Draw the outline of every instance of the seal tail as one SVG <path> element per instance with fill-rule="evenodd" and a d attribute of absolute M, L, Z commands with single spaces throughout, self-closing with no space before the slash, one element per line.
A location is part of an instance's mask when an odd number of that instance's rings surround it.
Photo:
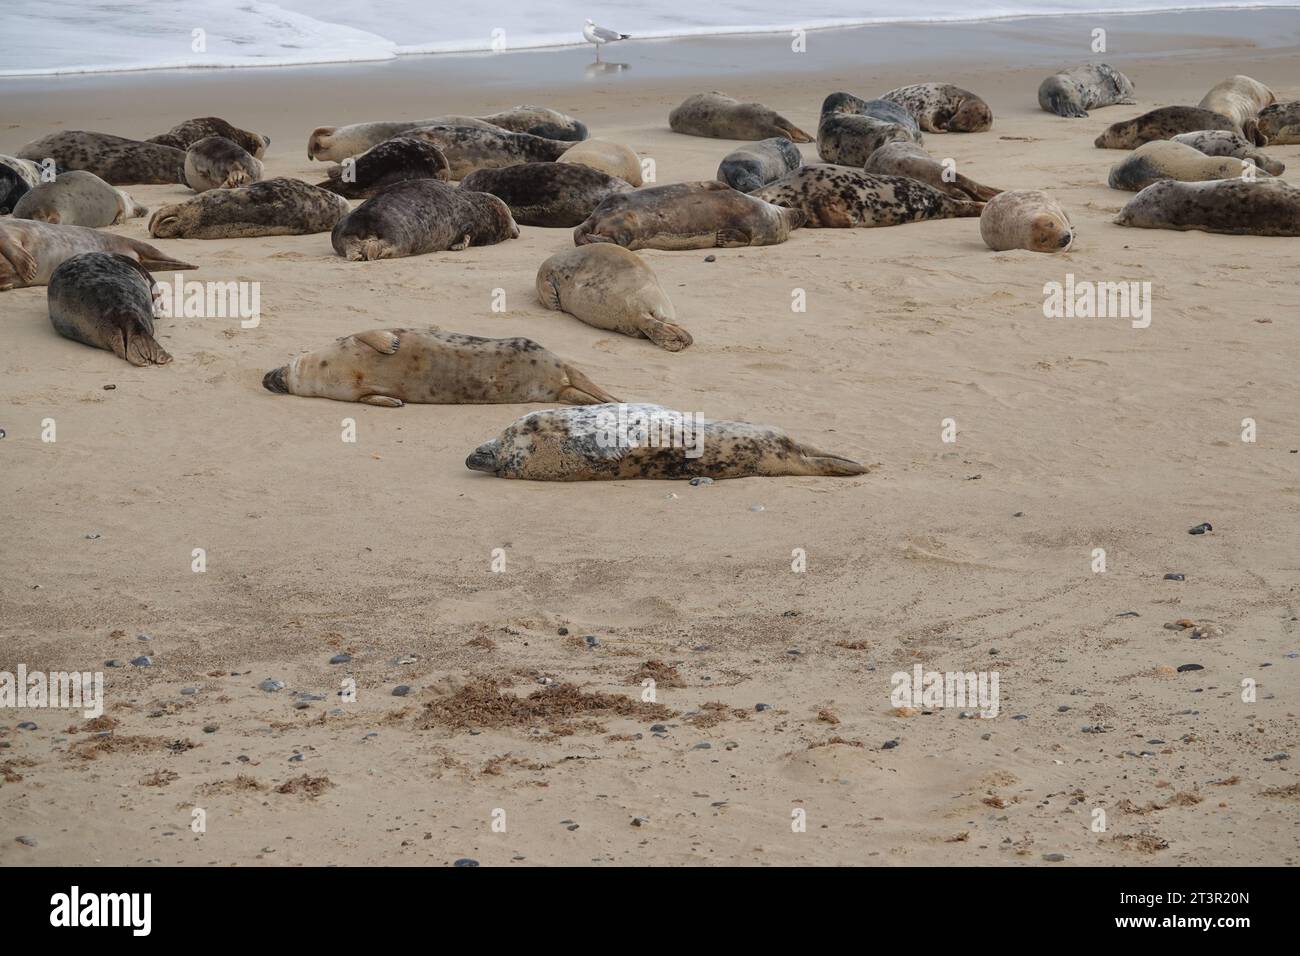
<path fill-rule="evenodd" d="M 560 391 L 559 400 L 571 404 L 597 404 L 616 403 L 621 400 L 616 398 L 594 383 L 582 373 L 573 367 L 567 364 L 562 367 L 570 383 Z"/>
<path fill-rule="evenodd" d="M 152 365 L 162 365 L 170 363 L 173 359 L 151 334 L 141 329 L 132 329 L 123 332 L 123 337 L 114 350 L 122 358 L 134 366 L 141 367 Z"/>
<path fill-rule="evenodd" d="M 850 476 L 869 473 L 868 467 L 854 460 L 820 451 L 805 445 L 801 450 L 802 463 L 806 469 L 803 474 L 815 476 Z"/>
<path fill-rule="evenodd" d="M 984 186 L 958 173 L 954 184 L 971 199 L 980 202 L 987 202 L 1005 190 Z"/>
<path fill-rule="evenodd" d="M 133 246 L 139 261 L 148 271 L 189 270 L 198 269 L 195 265 L 171 258 L 165 253 L 150 245 L 137 242 Z"/>
<path fill-rule="evenodd" d="M 954 200 L 954 218 L 980 217 L 984 208 L 985 202 Z"/>

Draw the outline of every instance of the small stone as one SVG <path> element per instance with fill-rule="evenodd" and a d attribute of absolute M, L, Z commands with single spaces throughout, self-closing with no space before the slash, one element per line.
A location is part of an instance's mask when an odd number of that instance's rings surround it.
<path fill-rule="evenodd" d="M 38 846 L 38 841 L 33 837 L 25 835 L 21 835 L 16 838 L 15 842 L 30 847 L 34 847 Z"/>
<path fill-rule="evenodd" d="M 1207 522 L 1202 523 L 1189 529 L 1188 533 L 1192 535 L 1202 535 L 1209 531 L 1214 530 L 1211 524 Z"/>
<path fill-rule="evenodd" d="M 90 540 L 99 539 L 102 535 L 99 533 L 91 533 L 84 535 L 84 539 Z"/>
<path fill-rule="evenodd" d="M 285 683 L 277 679 L 267 678 L 258 685 L 259 690 L 270 693 L 281 691 L 286 686 Z"/>
<path fill-rule="evenodd" d="M 755 712 L 763 712 L 772 709 L 772 705 L 765 703 L 757 703 L 755 706 Z"/>
<path fill-rule="evenodd" d="M 148 667 L 152 666 L 152 659 L 148 656 L 142 655 L 131 660 L 130 665 L 138 667 Z"/>
<path fill-rule="evenodd" d="M 1042 859 L 1047 862 L 1061 862 L 1065 860 L 1065 855 L 1061 853 L 1058 852 L 1054 853 L 1042 854 Z"/>
<path fill-rule="evenodd" d="M 1140 613 L 1133 611 L 1125 611 L 1127 612 L 1121 612 L 1115 616 L 1121 618 L 1132 617 L 1140 617 Z"/>
<path fill-rule="evenodd" d="M 600 646 L 600 642 L 597 636 L 593 635 L 588 635 L 583 638 L 586 645 L 593 648 Z"/>
<path fill-rule="evenodd" d="M 915 717 L 920 712 L 916 709 L 909 706 L 900 706 L 895 708 L 892 712 L 894 716 L 905 718 Z"/>
<path fill-rule="evenodd" d="M 294 709 L 303 710 L 308 709 L 310 705 L 304 701 L 298 701 L 293 704 Z"/>
<path fill-rule="evenodd" d="M 642 817 L 638 816 L 633 818 L 630 824 L 635 827 L 642 827 L 650 822 L 648 817 Z"/>
<path fill-rule="evenodd" d="M 1198 664 L 1190 663 L 1188 664 L 1179 665 L 1176 669 L 1178 673 L 1204 670 L 1203 666 Z"/>
<path fill-rule="evenodd" d="M 752 512 L 761 512 L 765 511 L 764 506 L 760 505 L 752 505 L 749 510 Z"/>
<path fill-rule="evenodd" d="M 1164 580 L 1177 581 L 1185 581 L 1185 573 L 1180 573 L 1172 572 L 1164 574 Z"/>
<path fill-rule="evenodd" d="M 710 263 L 716 261 L 716 256 L 711 254 L 705 257 L 704 261 Z"/>
<path fill-rule="evenodd" d="M 1028 716 L 1023 714 L 1013 715 L 1012 719 L 1018 721 L 1027 720 Z"/>
<path fill-rule="evenodd" d="M 976 712 L 967 710 L 962 710 L 964 711 L 959 712 L 959 719 L 972 719 L 978 716 Z"/>
<path fill-rule="evenodd" d="M 1281 762 L 1290 759 L 1290 754 L 1285 752 L 1280 752 L 1264 758 L 1265 762 Z"/>
<path fill-rule="evenodd" d="M 353 660 L 352 655 L 345 653 L 340 653 L 330 658 L 329 663 L 333 665 L 350 663 Z"/>
<path fill-rule="evenodd" d="M 111 383 L 103 385 L 101 389 L 107 391 L 111 390 L 115 390 L 117 386 Z"/>
<path fill-rule="evenodd" d="M 801 656 L 802 652 L 798 649 L 792 649 L 787 650 L 786 654 L 789 656 Z"/>
<path fill-rule="evenodd" d="M 658 723 L 651 725 L 650 730 L 653 733 L 666 733 L 668 729 L 663 723 Z"/>
<path fill-rule="evenodd" d="M 710 485 L 714 483 L 714 479 L 707 477 L 701 476 L 692 478 L 689 481 L 689 485 L 698 487 L 699 486 Z"/>
<path fill-rule="evenodd" d="M 701 742 L 694 745 L 693 750 L 704 750 L 711 749 L 711 743 L 707 742 Z"/>
<path fill-rule="evenodd" d="M 186 687 L 181 689 L 180 693 L 184 696 L 193 696 L 197 694 L 197 688 L 190 687 Z"/>
<path fill-rule="evenodd" d="M 152 636 L 145 633 L 141 633 L 136 635 L 136 640 L 144 642 L 150 642 L 153 640 Z"/>
<path fill-rule="evenodd" d="M 894 739 L 883 742 L 881 749 L 886 750 L 893 749 L 899 746 L 899 739 Z"/>
<path fill-rule="evenodd" d="M 217 732 L 219 730 L 219 726 L 215 724 L 208 724 L 203 727 L 202 731 L 209 734 Z"/>
<path fill-rule="evenodd" d="M 410 694 L 412 688 L 408 685 L 403 684 L 395 687 L 392 692 L 392 696 L 399 697 L 404 697 Z"/>
<path fill-rule="evenodd" d="M 1020 511 L 1019 512 L 1013 513 L 1012 517 L 1017 517 L 1015 518 L 1024 517 L 1025 513 L 1021 511 Z"/>
<path fill-rule="evenodd" d="M 119 668 L 124 666 L 123 661 L 116 659 L 105 660 L 105 666 L 109 668 Z"/>
<path fill-rule="evenodd" d="M 558 636 L 566 636 L 570 633 L 567 627 L 560 627 L 558 630 Z"/>
<path fill-rule="evenodd" d="M 480 866 L 479 861 L 469 858 L 461 858 L 454 861 L 453 866 L 458 867 L 476 867 Z"/>
<path fill-rule="evenodd" d="M 33 731 L 38 729 L 38 725 L 33 722 L 29 721 L 25 721 L 17 724 L 17 729 L 24 730 Z"/>
<path fill-rule="evenodd" d="M 289 762 L 303 762 L 305 759 L 305 755 L 301 753 L 295 753 L 289 758 Z"/>

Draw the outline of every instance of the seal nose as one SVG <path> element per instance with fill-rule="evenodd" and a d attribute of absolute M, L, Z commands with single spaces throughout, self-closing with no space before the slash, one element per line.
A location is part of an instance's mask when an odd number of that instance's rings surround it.
<path fill-rule="evenodd" d="M 491 474 L 495 472 L 496 466 L 494 445 L 495 441 L 482 444 L 472 453 L 468 456 L 465 463 L 468 469 Z"/>
<path fill-rule="evenodd" d="M 288 370 L 288 366 L 283 366 L 270 371 L 263 377 L 263 386 L 269 391 L 279 394 L 289 394 L 286 378 Z"/>

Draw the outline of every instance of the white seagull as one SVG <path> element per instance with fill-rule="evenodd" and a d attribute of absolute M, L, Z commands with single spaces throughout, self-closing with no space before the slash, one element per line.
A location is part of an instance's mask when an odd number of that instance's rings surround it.
<path fill-rule="evenodd" d="M 606 43 L 630 38 L 630 35 L 620 33 L 597 25 L 588 17 L 583 28 L 583 36 L 588 42 L 596 45 L 596 57 L 599 62 L 601 46 Z"/>

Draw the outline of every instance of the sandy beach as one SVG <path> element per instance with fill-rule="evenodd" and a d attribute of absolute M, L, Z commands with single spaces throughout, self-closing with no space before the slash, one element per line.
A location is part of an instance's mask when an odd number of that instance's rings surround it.
<path fill-rule="evenodd" d="M 231 319 L 162 319 L 159 339 L 176 361 L 144 370 L 55 334 L 43 286 L 0 293 L 0 669 L 104 671 L 104 717 L 41 708 L 0 712 L 0 865 L 190 864 L 635 865 L 1294 865 L 1300 862 L 1300 431 L 1296 395 L 1295 239 L 1120 228 L 1111 220 L 1132 194 L 1109 189 L 1106 173 L 1124 154 L 1092 146 L 1106 126 L 1162 105 L 1193 104 L 1219 79 L 1242 72 L 1300 100 L 1300 16 L 1279 10 L 1021 20 L 815 32 L 795 55 L 788 34 L 620 44 L 603 55 L 626 70 L 589 70 L 589 49 L 406 58 L 391 63 L 0 80 L 0 154 L 61 128 L 144 138 L 208 114 L 271 136 L 266 175 L 324 180 L 305 148 L 313 127 L 545 104 L 654 160 L 657 183 L 711 179 L 735 142 L 674 134 L 666 117 L 687 94 L 715 89 L 770 105 L 810 132 L 829 92 L 872 96 L 907 83 L 943 80 L 979 93 L 995 112 L 990 132 L 926 135 L 925 147 L 985 185 L 1050 192 L 1078 226 L 1076 245 L 1063 255 L 989 251 L 973 218 L 874 229 L 801 229 L 780 246 L 644 253 L 696 342 L 678 354 L 545 310 L 533 289 L 539 263 L 572 244 L 571 230 L 524 226 L 516 241 L 366 264 L 335 256 L 328 235 L 153 242 L 198 267 L 187 279 L 260 282 L 262 317 L 255 329 Z M 465 456 L 535 405 L 371 406 L 270 394 L 261 376 L 298 354 L 359 330 L 428 326 L 477 335 L 531 337 L 621 398 L 769 425 L 872 466 L 864 477 L 552 483 L 501 480 L 466 470 Z M 1038 109 L 1037 83 L 1062 65 L 1087 61 L 1092 27 L 1108 29 L 1111 61 L 1136 81 L 1136 102 L 1068 121 Z M 927 670 L 998 672 L 1002 697 L 997 717 L 964 719 L 957 708 L 894 708 L 892 674 Z M 1151 282 L 1152 321 L 1043 317 L 1044 284 L 1077 280 Z M 193 195 L 179 185 L 124 187 L 150 209 Z M 1300 182 L 1300 145 L 1265 147 Z M 109 230 L 148 241 L 147 217 Z"/>

